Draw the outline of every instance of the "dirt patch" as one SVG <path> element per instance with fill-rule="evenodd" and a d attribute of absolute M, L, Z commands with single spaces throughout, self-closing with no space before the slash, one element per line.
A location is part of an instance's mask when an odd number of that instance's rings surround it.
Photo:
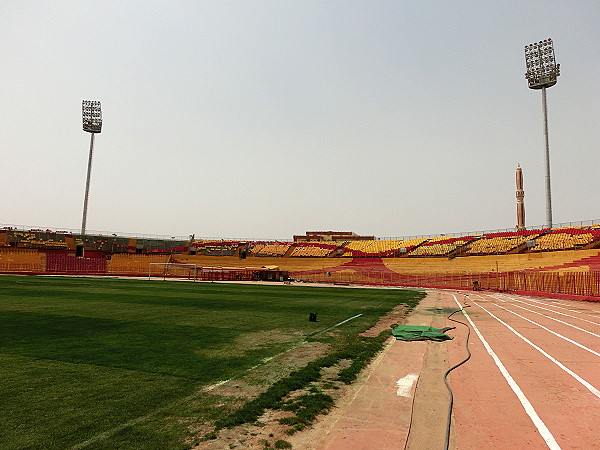
<path fill-rule="evenodd" d="M 406 323 L 406 315 L 408 307 L 405 305 L 397 305 L 394 309 L 384 316 L 381 317 L 377 323 L 372 327 L 361 334 L 361 336 L 370 337 L 374 337 L 378 336 L 381 332 L 385 330 L 390 329 L 393 324 L 398 324 L 398 325 Z"/>
<path fill-rule="evenodd" d="M 321 342 L 304 342 L 295 347 L 269 360 L 240 377 L 213 389 L 211 394 L 235 398 L 234 405 L 241 407 L 246 401 L 259 395 L 269 386 L 288 375 L 292 372 L 325 355 L 329 349 L 329 345 Z M 289 427 L 279 424 L 278 420 L 291 413 L 281 411 L 267 411 L 264 416 L 259 419 L 259 425 L 253 424 L 247 424 L 230 429 L 224 429 L 219 432 L 218 438 L 201 442 L 192 448 L 211 449 L 242 448 L 265 448 L 267 440 L 272 447 L 277 440 L 289 437 L 285 432 Z M 192 445 L 213 431 L 214 427 L 212 423 L 206 424 L 195 424 L 187 429 L 191 435 L 186 444 Z"/>
<path fill-rule="evenodd" d="M 262 392 L 269 386 L 298 369 L 326 354 L 329 347 L 328 345 L 320 342 L 306 342 L 292 349 L 269 360 L 250 371 L 245 375 L 222 385 L 211 391 L 212 394 L 218 395 L 238 397 L 248 399 L 255 397 Z"/>
<path fill-rule="evenodd" d="M 289 427 L 280 424 L 279 420 L 292 415 L 291 413 L 285 411 L 275 410 L 268 410 L 259 418 L 258 425 L 254 424 L 247 424 L 230 429 L 224 429 L 219 432 L 218 438 L 200 443 L 195 449 L 208 449 L 212 450 L 237 448 L 252 449 L 274 448 L 275 442 L 282 440 L 287 441 L 291 437 L 285 432 Z"/>
<path fill-rule="evenodd" d="M 293 444 L 293 448 L 313 448 L 314 444 L 310 437 L 306 438 L 302 432 L 290 434 L 291 427 L 280 423 L 280 420 L 289 417 L 293 417 L 293 413 L 282 410 L 267 410 L 259 419 L 256 424 L 246 424 L 230 429 L 223 429 L 215 439 L 202 442 L 194 448 L 211 450 L 240 448 L 249 449 L 256 449 L 275 448 L 276 441 L 285 441 Z M 342 369 L 346 368 L 351 364 L 351 360 L 343 360 L 334 366 L 322 368 L 322 379 L 308 388 L 291 392 L 283 401 L 294 399 L 310 393 L 312 389 L 317 389 L 331 396 L 336 404 L 353 392 L 355 387 L 334 380 Z M 204 435 L 211 430 L 206 427 L 197 430 L 202 430 Z M 317 420 L 326 420 L 327 415 L 321 415 Z"/>
<path fill-rule="evenodd" d="M 245 333 L 239 336 L 235 339 L 236 345 L 228 352 L 232 356 L 241 356 L 251 350 L 256 350 L 272 344 L 281 344 L 290 343 L 302 339 L 302 334 L 298 332 L 294 333 L 289 333 L 279 330 L 272 330 L 270 331 L 264 331 L 249 333 Z M 223 349 L 214 348 L 208 349 L 197 350 L 196 353 L 209 357 L 214 356 L 222 356 Z"/>

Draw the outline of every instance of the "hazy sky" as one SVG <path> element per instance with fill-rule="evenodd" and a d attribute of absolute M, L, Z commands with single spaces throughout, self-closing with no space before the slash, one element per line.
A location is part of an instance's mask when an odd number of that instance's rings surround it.
<path fill-rule="evenodd" d="M 2 1 L 0 7 L 0 223 L 78 229 L 81 223 L 90 135 L 81 129 L 81 100 L 101 100 L 104 122 L 102 133 L 96 136 L 87 225 L 88 230 L 230 238 L 286 238 L 312 230 L 340 230 L 386 237 L 510 228 L 516 226 L 515 172 L 518 162 L 524 170 L 526 225 L 541 225 L 545 223 L 544 150 L 541 92 L 527 89 L 523 46 L 552 36 L 561 72 L 557 85 L 548 91 L 554 223 L 600 218 L 600 1 L 281 1 L 52 1 Z"/>

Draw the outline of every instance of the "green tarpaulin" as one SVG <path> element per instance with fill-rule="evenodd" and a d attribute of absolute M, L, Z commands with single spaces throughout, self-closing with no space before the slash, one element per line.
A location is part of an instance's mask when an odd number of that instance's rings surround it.
<path fill-rule="evenodd" d="M 399 325 L 392 330 L 392 334 L 395 336 L 397 340 L 412 341 L 428 340 L 439 341 L 451 340 L 453 338 L 445 334 L 446 331 L 455 328 L 453 327 L 439 329 L 427 326 L 405 325 Z"/>

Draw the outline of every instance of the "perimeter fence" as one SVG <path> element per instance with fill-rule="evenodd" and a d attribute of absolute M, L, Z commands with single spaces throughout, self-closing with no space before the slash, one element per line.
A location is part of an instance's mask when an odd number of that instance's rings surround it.
<path fill-rule="evenodd" d="M 443 288 L 456 289 L 471 289 L 501 291 L 525 291 L 530 292 L 592 297 L 597 297 L 600 301 L 600 270 L 578 271 L 523 271 L 453 274 L 430 273 L 426 274 L 403 274 L 390 271 L 374 271 L 364 270 L 359 272 L 344 271 L 315 273 L 290 272 L 290 277 L 300 281 L 341 284 L 365 284 L 374 285 Z"/>
<path fill-rule="evenodd" d="M 402 274 L 389 269 L 384 271 L 361 268 L 357 270 L 345 270 L 289 271 L 289 276 L 294 279 L 309 282 L 348 284 L 355 284 L 462 289 L 478 289 L 496 291 L 524 291 L 545 294 L 554 294 L 589 297 L 600 301 L 600 270 L 595 269 L 585 270 L 580 269 L 566 270 L 534 270 L 499 272 L 471 272 L 458 274 L 432 273 Z M 101 253 L 88 252 L 85 258 L 78 258 L 74 254 L 38 252 L 33 250 L 21 250 L 5 249 L 0 252 L 0 273 L 47 274 L 147 276 L 150 263 L 168 263 L 168 256 L 162 255 L 126 255 L 115 255 L 109 260 Z M 246 276 L 239 277 L 239 268 L 204 268 L 205 279 L 224 280 L 246 279 Z M 278 271 L 274 279 L 279 279 L 282 274 Z"/>

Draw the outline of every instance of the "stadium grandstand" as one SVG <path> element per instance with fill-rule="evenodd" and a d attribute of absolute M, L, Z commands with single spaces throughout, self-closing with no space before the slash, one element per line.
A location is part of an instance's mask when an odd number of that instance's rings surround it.
<path fill-rule="evenodd" d="M 345 241 L 340 243 L 332 243 L 330 244 L 318 242 L 300 242 L 293 245 L 293 248 L 290 254 L 291 257 L 320 257 L 335 256 L 337 251 L 347 243 Z"/>
<path fill-rule="evenodd" d="M 260 257 L 284 257 L 291 247 L 291 243 L 255 243 L 249 245 L 248 251 L 250 255 Z"/>
<path fill-rule="evenodd" d="M 532 248 L 532 251 L 551 251 L 584 248 L 591 245 L 600 238 L 600 228 L 578 228 L 566 227 L 547 230 L 547 233 L 535 240 L 535 247 Z"/>
<path fill-rule="evenodd" d="M 426 241 L 426 238 L 415 238 L 417 239 L 403 240 L 394 239 L 392 240 L 374 240 L 352 241 L 347 244 L 344 248 L 344 252 L 343 256 L 360 257 L 381 257 L 398 256 L 402 254 L 410 252 L 414 248 Z"/>
<path fill-rule="evenodd" d="M 256 279 L 257 269 L 286 274 L 276 279 L 291 278 L 303 281 L 468 288 L 475 284 L 482 288 L 600 297 L 600 220 L 576 225 L 566 224 L 553 228 L 534 228 L 527 230 L 498 230 L 491 232 L 381 239 L 345 231 L 310 232 L 294 236 L 292 241 L 201 239 L 152 236 L 138 236 L 113 233 L 92 233 L 84 235 L 72 231 L 10 226 L 0 227 L 0 273 L 111 275 L 115 276 L 148 276 L 150 266 L 187 265 L 213 275 L 219 271 L 221 279 Z"/>
<path fill-rule="evenodd" d="M 190 247 L 190 253 L 194 253 L 209 256 L 234 256 L 240 246 L 245 243 L 234 241 L 225 241 L 217 242 L 213 241 L 195 240 Z"/>
<path fill-rule="evenodd" d="M 429 256 L 436 257 L 447 256 L 451 254 L 467 244 L 477 238 L 476 236 L 467 236 L 456 238 L 449 238 L 445 236 L 437 237 L 429 239 L 424 242 L 410 253 L 411 256 Z"/>
<path fill-rule="evenodd" d="M 525 249 L 521 247 L 528 242 L 549 231 L 548 228 L 544 230 L 521 230 L 514 232 L 506 232 L 485 234 L 477 239 L 473 240 L 468 246 L 465 253 L 472 255 L 503 254 L 517 250 L 518 251 Z"/>
<path fill-rule="evenodd" d="M 305 235 L 293 235 L 293 242 L 320 242 L 335 241 L 337 242 L 344 241 L 375 240 L 375 236 L 362 236 L 350 231 L 307 231 Z"/>

